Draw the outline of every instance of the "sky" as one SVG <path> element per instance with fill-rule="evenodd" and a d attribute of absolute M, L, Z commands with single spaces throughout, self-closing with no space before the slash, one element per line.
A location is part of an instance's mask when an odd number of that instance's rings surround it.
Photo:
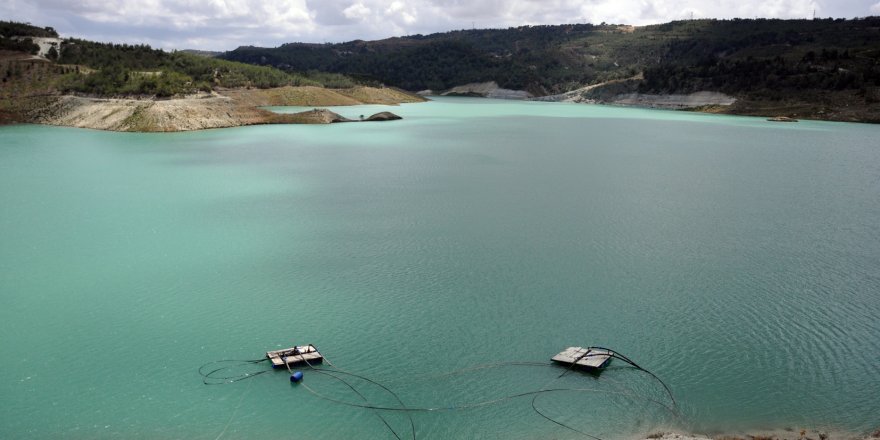
<path fill-rule="evenodd" d="M 476 28 L 504 28 L 525 25 L 577 23 L 606 23 L 641 25 L 692 18 L 811 18 L 815 12 L 817 17 L 847 18 L 880 15 L 880 0 L 3 0 L 0 4 L 0 19 L 27 22 L 43 27 L 52 26 L 64 37 L 74 37 L 97 41 L 150 45 L 157 48 L 176 49 L 230 50 L 243 45 L 274 47 L 287 42 L 342 42 L 356 39 L 371 40 L 400 36 Z"/>

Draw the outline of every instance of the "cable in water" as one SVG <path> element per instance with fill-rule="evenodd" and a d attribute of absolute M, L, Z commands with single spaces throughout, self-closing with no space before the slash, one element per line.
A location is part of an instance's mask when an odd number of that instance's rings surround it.
<path fill-rule="evenodd" d="M 669 387 L 656 375 L 640 366 L 626 356 L 613 350 L 601 347 L 589 347 L 587 352 L 580 356 L 559 375 L 537 390 L 519 393 L 485 401 L 459 405 L 440 407 L 407 407 L 396 393 L 384 385 L 367 377 L 336 368 L 329 359 L 323 358 L 333 369 L 316 368 L 299 352 L 300 359 L 313 371 L 328 376 L 341 382 L 358 395 L 365 403 L 360 404 L 324 395 L 305 384 L 301 385 L 316 397 L 339 404 L 377 411 L 376 415 L 398 440 L 402 440 L 400 436 L 378 411 L 395 411 L 406 412 L 409 418 L 413 440 L 417 437 L 411 412 L 453 411 L 486 406 L 525 396 L 532 396 L 531 403 L 532 409 L 540 416 L 562 427 L 595 440 L 603 440 L 598 437 L 565 424 L 548 416 L 539 410 L 536 403 L 539 396 L 545 393 L 565 391 L 574 392 L 595 392 L 619 395 L 630 398 L 642 398 L 671 412 L 675 418 L 679 418 L 676 402 Z M 550 384 L 568 374 L 578 361 L 591 355 L 588 350 L 605 350 L 601 355 L 609 355 L 624 362 L 634 368 L 647 374 L 662 385 L 672 403 L 672 408 L 668 407 L 663 403 L 648 397 L 635 395 L 631 392 L 610 391 L 593 388 L 550 388 Z M 255 365 L 269 360 L 264 358 L 251 360 L 225 360 L 210 362 L 201 366 L 199 371 L 206 385 L 215 385 L 232 383 L 251 378 L 272 371 L 267 370 L 228 376 L 216 376 L 218 372 L 225 371 L 239 365 Z M 396 399 L 400 406 L 386 406 L 374 405 L 354 386 L 340 376 L 340 374 L 354 377 L 375 385 L 386 391 Z M 507 366 L 553 366 L 553 364 L 530 362 L 505 362 L 467 368 L 443 374 L 440 377 L 483 369 Z M 222 366 L 206 372 L 209 365 L 233 363 L 234 365 Z M 285 365 L 290 373 L 293 374 L 285 357 Z M 595 352 L 594 357 L 601 354 Z"/>
<path fill-rule="evenodd" d="M 368 399 L 352 385 L 343 379 L 323 369 L 316 368 L 300 353 L 300 358 L 311 370 L 331 377 L 341 382 L 357 394 L 363 400 L 368 404 L 370 403 Z M 350 375 L 365 380 L 378 386 L 389 393 L 405 408 L 405 405 L 398 395 L 388 388 L 381 384 L 365 377 L 345 372 L 334 367 L 332 371 Z M 398 440 L 402 440 L 395 430 L 394 430 L 383 416 L 378 411 L 374 409 L 379 418 Z M 412 440 L 416 439 L 414 423 L 411 415 L 408 415 L 411 427 Z M 290 367 L 285 358 L 285 364 L 290 372 Z M 302 384 L 307 389 L 311 391 L 307 384 Z M 325 358 L 324 359 L 332 366 L 330 361 Z"/>
<path fill-rule="evenodd" d="M 237 382 L 243 380 L 252 378 L 256 376 L 270 372 L 272 370 L 263 370 L 250 373 L 245 373 L 232 376 L 216 376 L 215 373 L 231 369 L 236 366 L 245 365 L 255 365 L 269 360 L 265 358 L 260 359 L 246 360 L 227 359 L 209 362 L 200 366 L 198 372 L 202 376 L 204 385 L 219 385 Z M 230 364 L 235 363 L 227 366 L 222 366 L 209 371 L 205 371 L 208 366 L 220 364 Z"/>

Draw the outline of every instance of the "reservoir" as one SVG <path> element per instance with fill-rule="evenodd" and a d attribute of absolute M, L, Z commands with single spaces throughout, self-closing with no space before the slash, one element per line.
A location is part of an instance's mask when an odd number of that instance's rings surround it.
<path fill-rule="evenodd" d="M 119 133 L 32 125 L 0 126 L 0 437 L 12 439 L 420 438 L 551 439 L 628 439 L 670 429 L 701 433 L 787 428 L 866 433 L 880 426 L 880 126 L 808 121 L 785 125 L 754 118 L 583 105 L 439 97 L 424 104 L 332 108 L 349 119 L 389 110 L 405 118 L 401 121 L 323 125 L 269 125 L 179 133 Z M 303 368 L 303 383 L 292 384 L 285 369 L 209 387 L 198 369 L 211 361 L 261 359 L 267 351 L 313 343 L 363 398 L 338 379 Z M 616 359 L 598 376 L 550 365 L 550 358 L 567 347 L 593 345 L 616 349 L 662 379 L 675 396 L 675 408 L 656 380 Z M 268 364 L 226 363 L 230 377 L 268 370 Z M 396 407 L 399 402 L 375 382 L 392 390 L 409 407 L 433 411 L 372 410 L 348 404 Z"/>

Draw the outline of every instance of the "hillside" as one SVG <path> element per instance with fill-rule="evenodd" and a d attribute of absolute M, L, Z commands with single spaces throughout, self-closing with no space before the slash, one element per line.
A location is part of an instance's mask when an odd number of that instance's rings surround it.
<path fill-rule="evenodd" d="M 0 51 L 4 51 L 3 61 L 7 62 L 23 59 L 53 62 L 57 65 L 71 67 L 60 71 L 61 77 L 51 84 L 58 91 L 105 97 L 116 96 L 143 96 L 164 97 L 210 91 L 216 88 L 230 88 L 249 87 L 262 89 L 287 86 L 313 86 L 335 88 L 355 87 L 359 82 L 343 75 L 312 70 L 307 73 L 283 71 L 270 66 L 261 66 L 219 59 L 198 51 L 178 51 L 168 52 L 142 44 L 118 44 L 94 42 L 75 38 L 60 39 L 52 27 L 43 28 L 23 23 L 0 21 Z M 57 46 L 34 57 L 20 57 L 16 55 L 37 55 L 39 50 L 37 43 L 50 37 Z M 12 66 L 5 71 L 6 82 L 21 79 L 21 70 Z"/>
<path fill-rule="evenodd" d="M 185 52 L 167 52 L 144 45 L 111 44 L 75 39 L 59 39 L 52 28 L 40 28 L 26 24 L 0 21 L 0 70 L 3 74 L 0 92 L 0 123 L 25 122 L 119 131 L 178 131 L 272 123 L 306 123 L 329 122 L 328 118 L 281 116 L 258 107 L 270 105 L 295 105 L 318 106 L 421 102 L 423 98 L 394 89 L 365 87 L 348 77 L 339 74 L 315 72 L 301 74 L 282 71 L 268 66 L 257 66 Z M 54 45 L 47 51 L 40 51 L 38 44 L 51 37 Z"/>
<path fill-rule="evenodd" d="M 738 114 L 871 122 L 880 122 L 880 17 L 847 20 L 695 20 L 640 27 L 608 24 L 584 24 L 455 31 L 435 34 L 333 44 L 288 43 L 276 48 L 242 47 L 215 57 L 196 51 L 167 52 L 144 45 L 110 44 L 74 39 L 63 40 L 58 47 L 40 52 L 39 40 L 58 37 L 53 28 L 0 21 L 0 65 L 4 85 L 0 98 L 0 120 L 14 120 L 29 104 L 21 96 L 72 94 L 96 98 L 167 98 L 240 89 L 268 90 L 287 86 L 353 90 L 366 85 L 380 88 L 386 102 L 406 102 L 383 87 L 387 85 L 406 90 L 444 92 L 474 95 L 647 106 Z M 363 101 L 356 96 L 316 94 L 303 90 L 297 95 L 310 105 Z M 267 102 L 285 92 L 274 91 L 260 99 Z"/>
<path fill-rule="evenodd" d="M 589 86 L 643 74 L 642 79 L 614 87 L 620 93 L 663 94 L 689 94 L 700 91 L 722 92 L 738 99 L 736 104 L 720 111 L 749 114 L 789 113 L 823 119 L 880 121 L 880 17 L 858 19 L 782 20 L 692 20 L 640 27 L 604 24 L 590 25 L 527 26 L 507 29 L 467 30 L 387 39 L 323 45 L 292 43 L 275 48 L 242 47 L 226 53 L 221 58 L 295 71 L 319 70 L 343 74 L 411 90 L 446 90 L 465 84 L 495 81 L 501 88 L 527 91 L 535 96 L 557 95 Z"/>

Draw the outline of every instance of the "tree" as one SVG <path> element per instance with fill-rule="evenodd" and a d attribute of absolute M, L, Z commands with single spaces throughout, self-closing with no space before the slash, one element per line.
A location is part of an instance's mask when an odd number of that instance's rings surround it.
<path fill-rule="evenodd" d="M 54 61 L 57 61 L 58 59 L 59 54 L 54 45 L 53 44 L 47 52 L 47 58 Z"/>

